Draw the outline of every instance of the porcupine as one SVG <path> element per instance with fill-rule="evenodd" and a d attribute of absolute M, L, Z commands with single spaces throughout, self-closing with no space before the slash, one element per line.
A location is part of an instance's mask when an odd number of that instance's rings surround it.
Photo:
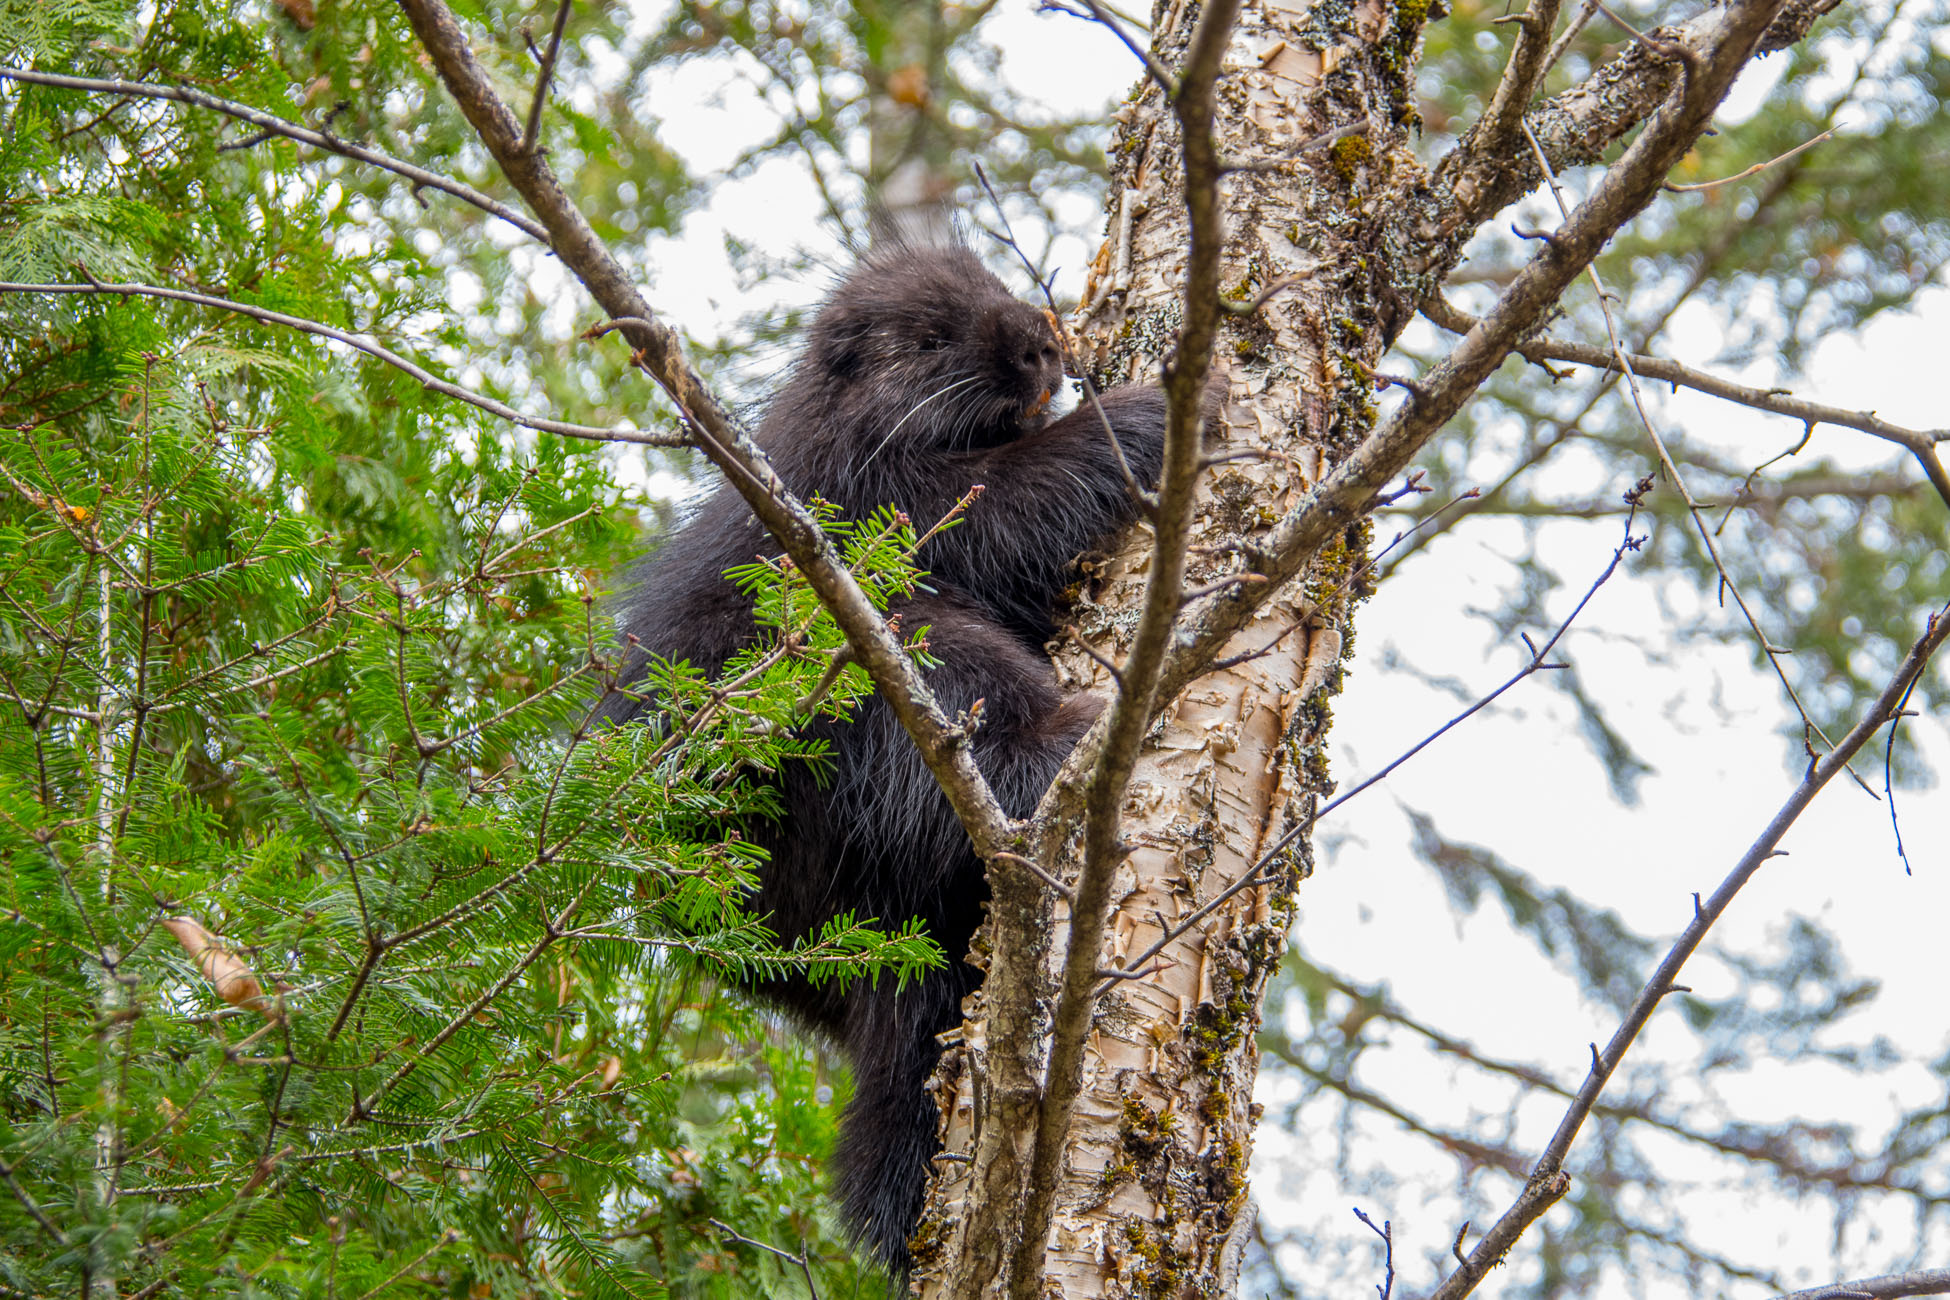
<path fill-rule="evenodd" d="M 976 484 L 984 490 L 957 525 L 932 537 L 919 557 L 925 586 L 890 609 L 907 629 L 929 626 L 929 685 L 949 717 L 983 701 L 972 752 L 1005 812 L 1026 817 L 1102 705 L 1096 697 L 1063 693 L 1044 651 L 1076 560 L 1136 519 L 1140 509 L 1103 425 L 1108 420 L 1132 477 L 1150 487 L 1160 471 L 1167 402 L 1156 386 L 1123 385 L 1053 421 L 1044 412 L 1064 373 L 1049 317 L 1012 296 L 967 247 L 887 243 L 867 252 L 816 313 L 795 368 L 767 407 L 754 435 L 788 488 L 803 499 L 817 494 L 853 519 L 892 503 L 918 522 L 941 519 Z M 949 960 L 897 991 L 891 981 L 814 985 L 798 977 L 755 982 L 750 989 L 839 1043 L 851 1063 L 856 1090 L 841 1119 L 833 1181 L 844 1219 L 859 1241 L 899 1276 L 905 1273 L 940 1119 L 923 1088 L 941 1053 L 935 1037 L 961 1020 L 960 1003 L 982 978 L 964 959 L 988 895 L 983 869 L 949 804 L 890 710 L 877 695 L 862 702 L 849 719 L 807 726 L 830 746 L 831 768 L 819 779 L 799 764 L 779 774 L 784 820 L 748 828 L 769 854 L 752 907 L 787 943 L 811 934 L 842 911 L 894 925 L 918 916 Z M 634 640 L 628 681 L 649 654 L 715 671 L 758 636 L 749 601 L 723 573 L 776 549 L 738 494 L 726 485 L 628 575 L 618 607 L 618 626 Z M 620 721 L 655 703 L 627 697 L 610 710 Z"/>

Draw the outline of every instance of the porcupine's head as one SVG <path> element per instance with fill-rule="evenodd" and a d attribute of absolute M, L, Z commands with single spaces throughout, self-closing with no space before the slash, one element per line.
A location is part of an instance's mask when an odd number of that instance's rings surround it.
<path fill-rule="evenodd" d="M 1063 380 L 1061 354 L 1046 312 L 1016 299 L 967 247 L 894 244 L 870 251 L 832 294 L 815 318 L 795 382 L 808 381 L 823 393 L 831 434 L 845 433 L 858 467 L 886 455 L 976 449 L 1008 442 L 1041 426 L 1048 403 Z"/>

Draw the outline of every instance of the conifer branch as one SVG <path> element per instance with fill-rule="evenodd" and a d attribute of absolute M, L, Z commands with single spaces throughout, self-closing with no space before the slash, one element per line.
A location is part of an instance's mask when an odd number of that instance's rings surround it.
<path fill-rule="evenodd" d="M 260 131 L 374 166 L 412 181 L 415 194 L 422 189 L 433 189 L 459 199 L 545 243 L 548 233 L 539 223 L 471 187 L 368 147 L 272 115 L 261 110 L 189 87 L 73 76 L 23 68 L 0 68 L 0 79 L 29 84 L 117 96 L 178 102 L 216 112 L 258 127 Z"/>

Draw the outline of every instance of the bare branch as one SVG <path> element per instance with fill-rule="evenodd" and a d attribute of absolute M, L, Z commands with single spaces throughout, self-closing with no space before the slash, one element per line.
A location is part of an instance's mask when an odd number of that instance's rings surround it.
<path fill-rule="evenodd" d="M 1010 863 L 1023 867 L 1060 896 L 1070 900 L 1074 900 L 1074 891 L 1066 884 L 1050 874 L 1039 864 L 1029 857 L 1009 852 L 999 852 L 990 860 Z"/>
<path fill-rule="evenodd" d="M 1243 585 L 1208 598 L 1187 611 L 1159 686 L 1166 699 L 1190 681 L 1279 586 L 1300 572 L 1319 549 L 1357 519 L 1374 497 L 1467 401 L 1613 234 L 1655 196 L 1666 175 L 1709 123 L 1713 112 L 1781 9 L 1785 0 L 1737 0 L 1712 12 L 1716 38 L 1705 55 L 1702 70 L 1677 89 L 1571 216 L 1518 274 L 1493 308 L 1444 360 L 1421 378 L 1422 391 L 1410 398 L 1273 528 L 1249 562 L 1273 582 Z"/>
<path fill-rule="evenodd" d="M 1824 141 L 1835 133 L 1840 127 L 1830 127 L 1814 137 L 1774 157 L 1752 165 L 1729 176 L 1709 181 L 1687 184 L 1667 182 L 1665 189 L 1672 192 L 1695 192 L 1709 190 L 1733 183 L 1766 170 L 1789 160 Z"/>
<path fill-rule="evenodd" d="M 818 1300 L 818 1294 L 802 1242 L 802 1253 L 795 1254 L 743 1235 L 725 1223 L 715 1218 L 711 1218 L 706 1221 L 733 1240 L 768 1252 L 776 1257 L 798 1266 L 803 1274 L 811 1300 Z"/>
<path fill-rule="evenodd" d="M 1380 1237 L 1384 1245 L 1384 1281 L 1376 1286 L 1380 1300 L 1390 1300 L 1395 1274 L 1392 1251 L 1392 1223 L 1386 1220 L 1379 1226 L 1363 1211 L 1357 1207 L 1353 1211 L 1357 1218 Z"/>
<path fill-rule="evenodd" d="M 1065 799 L 1063 787 L 1083 784 L 1083 851 L 1074 891 L 1063 971 L 1052 1018 L 1047 1074 L 1010 1280 L 1011 1300 L 1030 1300 L 1041 1293 L 1041 1269 L 1075 1101 L 1081 1088 L 1083 1049 L 1095 1008 L 1100 953 L 1116 865 L 1126 856 L 1119 831 L 1123 800 L 1150 718 L 1181 598 L 1201 449 L 1200 409 L 1220 321 L 1220 262 L 1224 237 L 1218 190 L 1222 171 L 1212 131 L 1215 86 L 1240 6 L 1239 0 L 1207 0 L 1191 34 L 1172 107 L 1181 128 L 1185 191 L 1191 236 L 1186 265 L 1183 316 L 1175 348 L 1163 367 L 1168 409 L 1162 472 L 1152 522 L 1154 541 L 1138 623 L 1123 664 L 1114 701 L 1059 776 L 1043 806 Z"/>
<path fill-rule="evenodd" d="M 504 221 L 540 241 L 547 243 L 547 231 L 541 224 L 471 187 L 375 150 L 271 115 L 255 108 L 191 88 L 135 82 L 78 77 L 18 68 L 0 68 L 0 78 L 24 83 L 121 96 L 179 102 L 213 111 L 259 127 L 263 132 L 366 163 L 401 176 L 413 183 L 414 190 L 431 189 L 446 193 Z"/>
<path fill-rule="evenodd" d="M 536 86 L 520 146 L 523 153 L 532 153 L 536 147 L 542 110 L 545 103 L 571 8 L 572 0 L 559 0 L 548 48 L 541 57 Z"/>
<path fill-rule="evenodd" d="M 807 579 L 942 786 L 979 853 L 990 854 L 1011 844 L 1015 832 L 975 763 L 965 735 L 950 725 L 908 655 L 856 582 L 814 517 L 792 496 L 747 432 L 695 374 L 674 331 L 656 318 L 653 309 L 566 194 L 544 155 L 521 150 L 521 127 L 495 90 L 451 11 L 439 0 L 401 0 L 402 8 L 442 80 L 482 142 L 549 233 L 551 248 L 631 342 L 634 360 L 662 387 L 689 423 L 697 444 L 719 468 Z"/>
<path fill-rule="evenodd" d="M 319 322 L 207 294 L 134 283 L 91 282 L 83 284 L 40 284 L 0 282 L 0 293 L 138 296 L 180 301 L 235 313 L 263 322 L 330 339 L 401 370 L 425 387 L 520 426 L 589 441 L 628 443 L 655 446 L 685 446 L 691 439 L 682 433 L 660 433 L 601 428 L 528 416 L 501 402 L 440 379 L 407 358 L 361 335 L 353 334 Z"/>
<path fill-rule="evenodd" d="M 1760 389 L 1738 384 L 1663 358 L 1628 352 L 1623 356 L 1634 372 L 1645 377 L 1689 388 L 1755 409 L 1800 420 L 1810 427 L 1825 423 L 1852 429 L 1892 442 L 1913 454 L 1939 495 L 1950 505 L 1950 476 L 1938 457 L 1937 447 L 1950 440 L 1950 429 L 1923 431 L 1896 426 L 1867 411 L 1853 411 L 1796 398 L 1779 389 Z M 1535 364 L 1551 361 L 1588 365 L 1609 372 L 1622 373 L 1615 350 L 1546 337 L 1522 340 L 1512 349 Z M 1443 328 L 1464 335 L 1479 322 L 1438 296 L 1423 305 L 1423 314 Z"/>
<path fill-rule="evenodd" d="M 1898 703 L 1898 711 L 1891 725 L 1885 748 L 1884 771 L 1884 797 L 1889 809 L 1895 851 L 1904 868 L 1905 875 L 1913 874 L 1900 829 L 1893 786 L 1893 751 L 1902 717 L 1914 716 L 1914 712 L 1908 709 L 1909 698 L 1917 683 L 1912 681 L 1910 689 Z"/>
<path fill-rule="evenodd" d="M 1921 481 L 1894 474 L 1858 476 L 1840 475 L 1809 476 L 1757 486 L 1746 484 L 1719 500 L 1701 500 L 1704 508 L 1724 508 L 1728 513 L 1745 508 L 1769 515 L 1787 501 L 1833 498 L 1862 502 L 1888 497 L 1907 498 L 1919 495 L 1925 490 Z M 1616 517 L 1628 509 L 1614 497 L 1595 496 L 1581 499 L 1495 502 L 1478 512 L 1485 515 L 1512 518 L 1583 519 L 1592 520 Z M 1432 515 L 1421 521 L 1425 524 L 1437 522 Z"/>
<path fill-rule="evenodd" d="M 1827 782 L 1844 770 L 1857 751 L 1900 712 L 1901 703 L 1950 633 L 1950 606 L 1931 615 L 1924 629 L 1881 694 L 1831 754 L 1810 766 L 1791 795 L 1710 898 L 1696 903 L 1691 921 L 1665 955 L 1602 1052 L 1596 1051 L 1584 1082 L 1533 1169 L 1523 1193 L 1470 1254 L 1469 1262 L 1446 1278 L 1431 1300 L 1460 1300 L 1515 1243 L 1531 1222 L 1570 1188 L 1562 1168 L 1564 1158 L 1606 1084 L 1650 1018 L 1675 983 L 1685 963 L 1759 868 L 1778 853 L 1779 843 Z M 1833 1290 L 1808 1294 L 1839 1295 Z"/>
<path fill-rule="evenodd" d="M 1690 71 L 1696 66 L 1697 53 L 1684 44 L 1666 41 L 1643 32 L 1607 5 L 1601 0 L 1593 0 L 1597 9 L 1618 26 L 1632 35 L 1636 41 L 1648 48 L 1654 55 L 1679 61 Z"/>
<path fill-rule="evenodd" d="M 1782 1295 L 1777 1300 L 1895 1300 L 1900 1297 L 1929 1296 L 1950 1294 L 1950 1268 L 1909 1272 L 1836 1283 Z"/>

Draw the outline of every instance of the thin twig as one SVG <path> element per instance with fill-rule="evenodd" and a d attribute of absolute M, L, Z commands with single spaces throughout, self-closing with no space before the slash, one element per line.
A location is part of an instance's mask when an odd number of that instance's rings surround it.
<path fill-rule="evenodd" d="M 437 1052 L 451 1038 L 494 1002 L 537 960 L 566 933 L 567 922 L 580 908 L 602 877 L 603 871 L 593 872 L 560 911 L 544 920 L 542 935 L 508 969 L 438 1031 L 417 1045 L 413 1054 L 389 1075 L 363 1094 L 356 1097 L 351 1110 L 340 1123 L 347 1128 L 375 1114 L 374 1107 Z"/>
<path fill-rule="evenodd" d="M 1538 104 L 1526 117 L 1545 138 L 1552 159 L 1586 161 L 1600 157 L 1644 121 L 1658 114 L 1676 91 L 1684 99 L 1694 98 L 1695 86 L 1680 83 L 1682 69 L 1724 47 L 1728 33 L 1722 21 L 1723 5 L 1697 8 L 1692 17 L 1662 27 L 1661 45 L 1678 54 L 1678 62 L 1636 41 L 1581 82 Z M 1507 148 L 1483 149 L 1481 132 L 1471 131 L 1435 167 L 1434 186 L 1458 204 L 1446 229 L 1467 231 L 1524 195 L 1542 181 L 1536 170 L 1509 157 Z M 1767 25 L 1749 46 L 1745 30 L 1739 38 L 1748 55 L 1782 49 L 1801 40 L 1814 20 L 1839 6 L 1840 0 L 1791 0 L 1774 11 Z M 1598 9 L 1587 0 L 1543 59 L 1543 76 L 1554 67 Z M 1412 225 L 1419 217 L 1404 212 L 1405 220 Z M 1873 60 L 1861 60 L 1862 67 L 1877 67 Z"/>
<path fill-rule="evenodd" d="M 80 77 L 19 68 L 0 68 L 0 78 L 24 83 L 126 97 L 173 101 L 210 110 L 259 127 L 265 132 L 378 167 L 412 181 L 414 190 L 431 189 L 446 193 L 516 227 L 541 242 L 549 242 L 543 225 L 469 186 L 359 144 L 273 116 L 255 108 L 186 87 Z"/>
<path fill-rule="evenodd" d="M 1940 1204 L 1942 1198 L 1920 1184 L 1883 1177 L 1857 1176 L 1853 1160 L 1830 1163 L 1799 1161 L 1761 1136 L 1743 1141 L 1725 1132 L 1708 1132 L 1658 1115 L 1644 1101 L 1608 1104 L 1600 1100 L 1591 1112 L 1602 1119 L 1641 1124 L 1723 1155 L 1767 1166 L 1791 1181 L 1823 1185 L 1842 1193 L 1870 1190 L 1891 1191 L 1909 1196 L 1926 1205 Z M 1432 1050 L 1568 1102 L 1577 1094 L 1535 1067 L 1492 1056 L 1410 1015 L 1390 999 L 1384 989 L 1361 987 L 1331 971 L 1315 968 L 1328 987 L 1360 1003 L 1365 1014 L 1409 1030 L 1426 1040 Z M 1322 1075 L 1352 1100 L 1367 1101 L 1344 1090 L 1341 1080 Z M 1668 994 L 1693 991 L 1685 985 L 1671 985 Z M 1527 1165 L 1512 1171 L 1519 1179 L 1528 1175 Z"/>
<path fill-rule="evenodd" d="M 1065 624 L 1063 631 L 1070 642 L 1103 669 L 1120 691 L 1124 689 L 1123 674 L 1114 662 L 1095 648 L 1074 624 Z"/>
<path fill-rule="evenodd" d="M 1903 865 L 1906 876 L 1913 874 L 1901 835 L 1893 789 L 1893 751 L 1902 717 L 1913 716 L 1906 706 L 1918 682 L 1913 681 L 1899 703 L 1897 712 L 1891 723 L 1885 750 L 1884 775 L 1884 792 L 1889 811 L 1896 852 Z"/>
<path fill-rule="evenodd" d="M 1838 131 L 1840 126 L 1834 126 L 1798 145 L 1772 158 L 1752 165 L 1732 175 L 1719 179 L 1694 183 L 1677 183 L 1669 182 L 1663 187 L 1668 191 L 1685 193 L 1704 191 L 1727 185 L 1757 174 L 1792 158 L 1824 141 Z"/>
<path fill-rule="evenodd" d="M 1665 473 L 1684 503 L 1718 575 L 1722 590 L 1731 595 L 1802 721 L 1805 735 L 1811 731 L 1833 750 L 1834 743 L 1808 713 L 1779 659 L 1788 651 L 1773 645 L 1726 567 L 1703 510 L 1686 485 L 1662 435 L 1650 417 L 1630 356 L 1626 352 L 1607 288 L 1593 260 L 1583 268 L 1595 288 L 1614 356 L 1624 373 L 1631 399 L 1639 420 L 1653 444 Z M 1545 177 L 1562 219 L 1569 220 L 1570 211 L 1556 176 L 1527 122 L 1522 130 Z M 1851 770 L 1849 774 L 1866 793 L 1876 797 L 1865 781 Z"/>
<path fill-rule="evenodd" d="M 1685 282 L 1640 332 L 1636 350 L 1643 352 L 1699 290 L 1706 286 L 1736 245 L 1739 234 L 1784 197 L 1802 170 L 1799 158 L 1773 171 L 1755 195 L 1754 211 L 1739 220 L 1726 221 L 1706 244 Z M 1461 520 L 1502 502 L 1512 484 L 1578 437 L 1586 417 L 1597 408 L 1620 375 L 1607 352 L 1601 378 L 1577 410 L 1552 421 L 1555 433 L 1530 439 L 1525 450 L 1480 500 L 1458 512 L 1442 530 L 1424 532 L 1411 542 L 1403 558 L 1417 552 Z M 1837 90 L 1818 120 L 1831 125 L 1868 79 L 1876 61 L 1872 56 L 1861 59 L 1850 82 Z M 1431 320 L 1461 333 L 1472 327 L 1476 319 L 1457 312 L 1438 296 L 1423 305 Z M 1902 10 L 1893 7 L 1868 39 L 1868 50 L 1880 50 Z M 1478 169 L 1473 178 L 1495 187 L 1495 177 L 1508 172 L 1507 164 L 1499 158 L 1488 176 Z M 1427 310 L 1432 305 L 1470 322 L 1458 329 Z M 1517 196 L 1517 189 L 1505 186 L 1502 197 L 1483 200 L 1479 213 Z M 1460 147 L 1442 165 L 1452 170 L 1469 169 Z M 1506 287 L 1516 272 L 1499 271 L 1493 282 Z M 1532 360 L 1555 377 L 1558 372 L 1533 356 Z M 1587 7 L 1573 29 L 1596 11 Z M 1925 463 L 1927 473 L 1936 464 L 1933 458 Z"/>
<path fill-rule="evenodd" d="M 532 153 L 536 148 L 542 112 L 547 96 L 573 0 L 559 0 L 549 44 L 540 61 L 536 85 L 520 147 L 524 153 Z"/>
<path fill-rule="evenodd" d="M 1476 500 L 1481 494 L 1480 489 L 1472 487 L 1458 494 L 1407 529 L 1400 532 L 1387 544 L 1367 557 L 1362 564 L 1349 572 L 1334 589 L 1333 595 L 1337 597 L 1345 593 L 1377 567 L 1379 562 L 1405 541 L 1436 521 L 1447 511 L 1466 501 Z M 1205 671 L 1209 673 L 1226 670 L 1260 658 L 1270 653 L 1288 636 L 1312 620 L 1316 615 L 1310 610 L 1286 624 L 1270 641 L 1256 648 L 1212 661 Z M 1637 508 L 1627 503 L 1619 508 L 1628 511 Z M 1417 471 L 1418 480 L 1422 471 Z"/>
<path fill-rule="evenodd" d="M 818 1295 L 803 1242 L 801 1253 L 795 1254 L 744 1235 L 725 1223 L 715 1218 L 710 1218 L 706 1221 L 735 1241 L 766 1251 L 783 1260 L 797 1265 L 801 1270 L 809 1290 L 811 1300 L 818 1300 Z"/>
<path fill-rule="evenodd" d="M 1004 851 L 993 854 L 991 860 L 1009 862 L 1024 867 L 1059 895 L 1067 899 L 1074 899 L 1074 892 L 1070 886 L 1053 876 L 1031 858 L 1011 852 Z"/>
<path fill-rule="evenodd" d="M 1617 25 L 1632 35 L 1636 41 L 1653 53 L 1663 58 L 1675 59 L 1690 68 L 1697 55 L 1684 45 L 1652 36 L 1642 31 L 1616 12 L 1601 0 L 1594 0 L 1597 9 Z"/>
<path fill-rule="evenodd" d="M 81 284 L 0 282 L 0 293 L 137 296 L 179 301 L 239 314 L 261 322 L 327 338 L 397 368 L 431 390 L 473 406 L 519 426 L 589 441 L 628 443 L 653 446 L 688 446 L 692 440 L 682 433 L 654 433 L 574 424 L 528 416 L 501 402 L 440 379 L 408 359 L 367 338 L 319 322 L 207 294 L 136 283 L 91 282 Z"/>
<path fill-rule="evenodd" d="M 1387 1221 L 1378 1226 L 1364 1211 L 1357 1207 L 1352 1211 L 1357 1218 L 1380 1237 L 1384 1245 L 1384 1261 L 1385 1271 L 1384 1282 L 1376 1286 L 1380 1300 L 1390 1300 L 1395 1273 L 1392 1254 L 1392 1223 Z"/>

